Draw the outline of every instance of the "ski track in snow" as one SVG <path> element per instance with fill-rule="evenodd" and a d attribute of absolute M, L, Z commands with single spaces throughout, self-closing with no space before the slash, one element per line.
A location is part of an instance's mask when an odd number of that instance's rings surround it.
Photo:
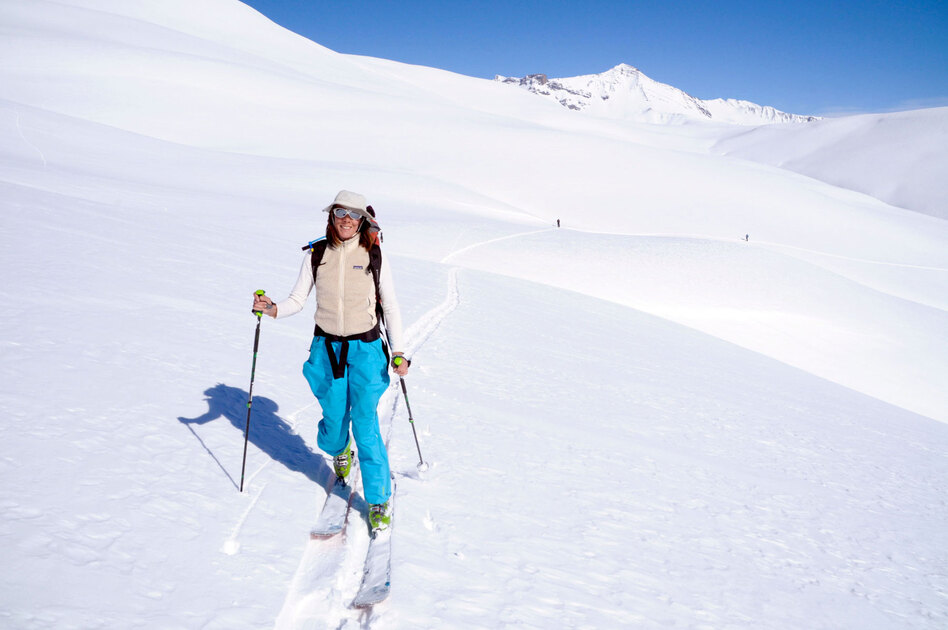
<path fill-rule="evenodd" d="M 250 504 L 238 520 L 228 538 L 221 547 L 221 551 L 229 555 L 235 554 L 239 549 L 240 545 L 238 540 L 242 527 L 258 502 L 269 482 L 264 482 L 256 493 L 252 493 L 253 481 L 260 473 L 269 467 L 274 460 L 268 457 L 265 462 L 254 471 L 244 482 L 247 489 L 247 495 L 252 497 Z M 310 403 L 293 412 L 287 416 L 291 429 L 295 434 L 300 415 L 315 405 L 315 401 Z"/>
<path fill-rule="evenodd" d="M 230 536 L 224 543 L 221 548 L 222 552 L 229 555 L 236 554 L 239 550 L 240 545 L 238 540 L 240 532 L 249 515 L 253 510 L 266 488 L 267 484 L 265 482 L 253 496 L 250 503 L 234 527 Z"/>
<path fill-rule="evenodd" d="M 545 228 L 545 229 L 526 232 L 513 234 L 484 241 L 472 244 L 450 253 L 440 260 L 441 263 L 447 263 L 453 258 L 475 248 L 502 241 L 552 231 L 556 228 Z"/>
<path fill-rule="evenodd" d="M 771 248 L 777 248 L 786 249 L 853 262 L 892 267 L 932 271 L 947 272 L 948 268 L 878 260 L 843 255 L 824 251 L 771 241 L 753 239 L 746 241 L 742 238 L 725 238 L 706 234 L 682 233 L 599 232 L 587 230 L 576 230 L 572 228 L 560 228 L 570 229 L 588 234 L 598 234 L 604 236 L 625 236 L 635 238 L 651 238 L 688 239 L 729 243 L 739 242 L 752 246 L 765 246 Z M 471 248 L 486 244 L 495 241 L 488 241 L 470 246 L 446 256 L 441 263 Z M 499 238 L 494 240 L 503 240 L 517 236 L 525 236 L 538 231 Z"/>
<path fill-rule="evenodd" d="M 19 111 L 13 109 L 15 117 L 15 123 L 18 134 L 25 144 L 34 150 L 38 154 L 42 161 L 44 170 L 47 169 L 48 165 L 47 160 L 44 154 L 38 147 L 28 140 L 23 132 L 20 120 Z"/>
<path fill-rule="evenodd" d="M 361 580 L 362 564 L 361 560 L 368 545 L 368 533 L 359 531 L 352 535 L 353 528 L 348 527 L 338 536 L 323 540 L 312 540 L 306 545 L 274 627 L 278 630 L 291 630 L 295 628 L 330 627 L 344 627 L 347 618 L 353 617 L 354 612 L 347 609 L 347 598 L 353 596 Z M 360 469 L 357 462 L 351 474 L 353 486 L 357 486 L 360 478 Z M 353 492 L 353 509 L 358 509 L 359 496 Z"/>
<path fill-rule="evenodd" d="M 368 627 L 375 618 L 373 609 L 358 610 L 348 606 L 361 584 L 363 563 L 368 547 L 368 527 L 351 526 L 365 523 L 361 517 L 358 523 L 349 523 L 341 535 L 325 540 L 312 540 L 307 544 L 275 624 L 275 630 L 291 630 L 316 627 L 327 628 Z M 458 284 L 458 268 L 450 268 L 448 275 L 448 290 L 445 300 L 418 319 L 405 331 L 407 355 L 411 356 L 421 348 L 460 303 Z M 379 402 L 385 444 L 389 447 L 398 405 L 400 383 L 395 377 Z M 367 505 L 357 490 L 353 495 L 350 513 L 357 512 L 362 516 L 367 512 Z M 239 525 L 230 540 L 236 540 Z M 358 488 L 358 479 L 353 478 L 353 486 Z M 479 243 L 463 249 L 469 249 L 486 243 Z M 252 508 L 251 504 L 241 521 Z"/>
<path fill-rule="evenodd" d="M 759 241 L 756 244 L 777 248 L 789 249 L 827 257 L 861 263 L 902 268 L 946 272 L 948 268 L 883 261 L 848 256 L 790 245 L 767 241 Z"/>

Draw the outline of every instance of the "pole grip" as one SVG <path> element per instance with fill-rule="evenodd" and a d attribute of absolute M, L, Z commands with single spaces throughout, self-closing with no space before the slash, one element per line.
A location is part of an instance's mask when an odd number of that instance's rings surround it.
<path fill-rule="evenodd" d="M 265 295 L 265 291 L 262 289 L 258 289 L 260 290 L 255 291 L 255 295 L 260 296 L 261 296 Z M 262 315 L 262 311 L 256 311 L 252 309 L 252 313 L 260 319 Z"/>

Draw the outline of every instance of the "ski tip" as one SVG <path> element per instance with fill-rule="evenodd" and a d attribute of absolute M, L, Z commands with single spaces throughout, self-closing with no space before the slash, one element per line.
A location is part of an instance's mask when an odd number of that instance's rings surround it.
<path fill-rule="evenodd" d="M 390 583 L 386 582 L 385 584 L 374 587 L 358 594 L 352 604 L 353 608 L 367 608 L 382 602 L 388 597 L 390 590 Z"/>
<path fill-rule="evenodd" d="M 342 525 L 336 525 L 338 526 L 326 527 L 315 527 L 309 531 L 309 537 L 315 540 L 321 540 L 327 538 L 331 538 L 338 535 L 342 532 Z"/>
<path fill-rule="evenodd" d="M 322 532 L 318 533 L 314 532 L 310 532 L 310 540 L 327 540 L 335 537 L 339 533 L 326 533 Z"/>

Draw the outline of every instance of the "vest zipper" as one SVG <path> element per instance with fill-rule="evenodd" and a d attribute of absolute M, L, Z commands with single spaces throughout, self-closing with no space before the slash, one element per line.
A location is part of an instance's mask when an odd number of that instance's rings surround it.
<path fill-rule="evenodd" d="M 348 334 L 345 328 L 345 276 L 347 264 L 348 246 L 348 242 L 344 242 L 340 248 L 340 261 L 338 273 L 338 305 L 337 328 L 343 336 Z"/>

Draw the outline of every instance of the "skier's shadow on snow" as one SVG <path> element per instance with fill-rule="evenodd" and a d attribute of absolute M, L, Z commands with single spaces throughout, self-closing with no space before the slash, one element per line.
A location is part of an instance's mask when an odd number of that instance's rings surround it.
<path fill-rule="evenodd" d="M 324 488 L 335 475 L 322 457 L 311 450 L 299 435 L 294 434 L 290 426 L 277 414 L 278 406 L 273 400 L 263 397 L 254 397 L 252 405 L 249 435 L 249 441 L 272 459 L 282 464 L 292 471 L 300 472 Z M 201 425 L 224 417 L 237 429 L 242 437 L 246 426 L 248 391 L 222 384 L 218 384 L 204 391 L 209 408 L 206 413 L 196 418 L 179 417 L 178 420 L 188 428 L 235 486 L 239 487 L 234 478 L 190 425 Z"/>

